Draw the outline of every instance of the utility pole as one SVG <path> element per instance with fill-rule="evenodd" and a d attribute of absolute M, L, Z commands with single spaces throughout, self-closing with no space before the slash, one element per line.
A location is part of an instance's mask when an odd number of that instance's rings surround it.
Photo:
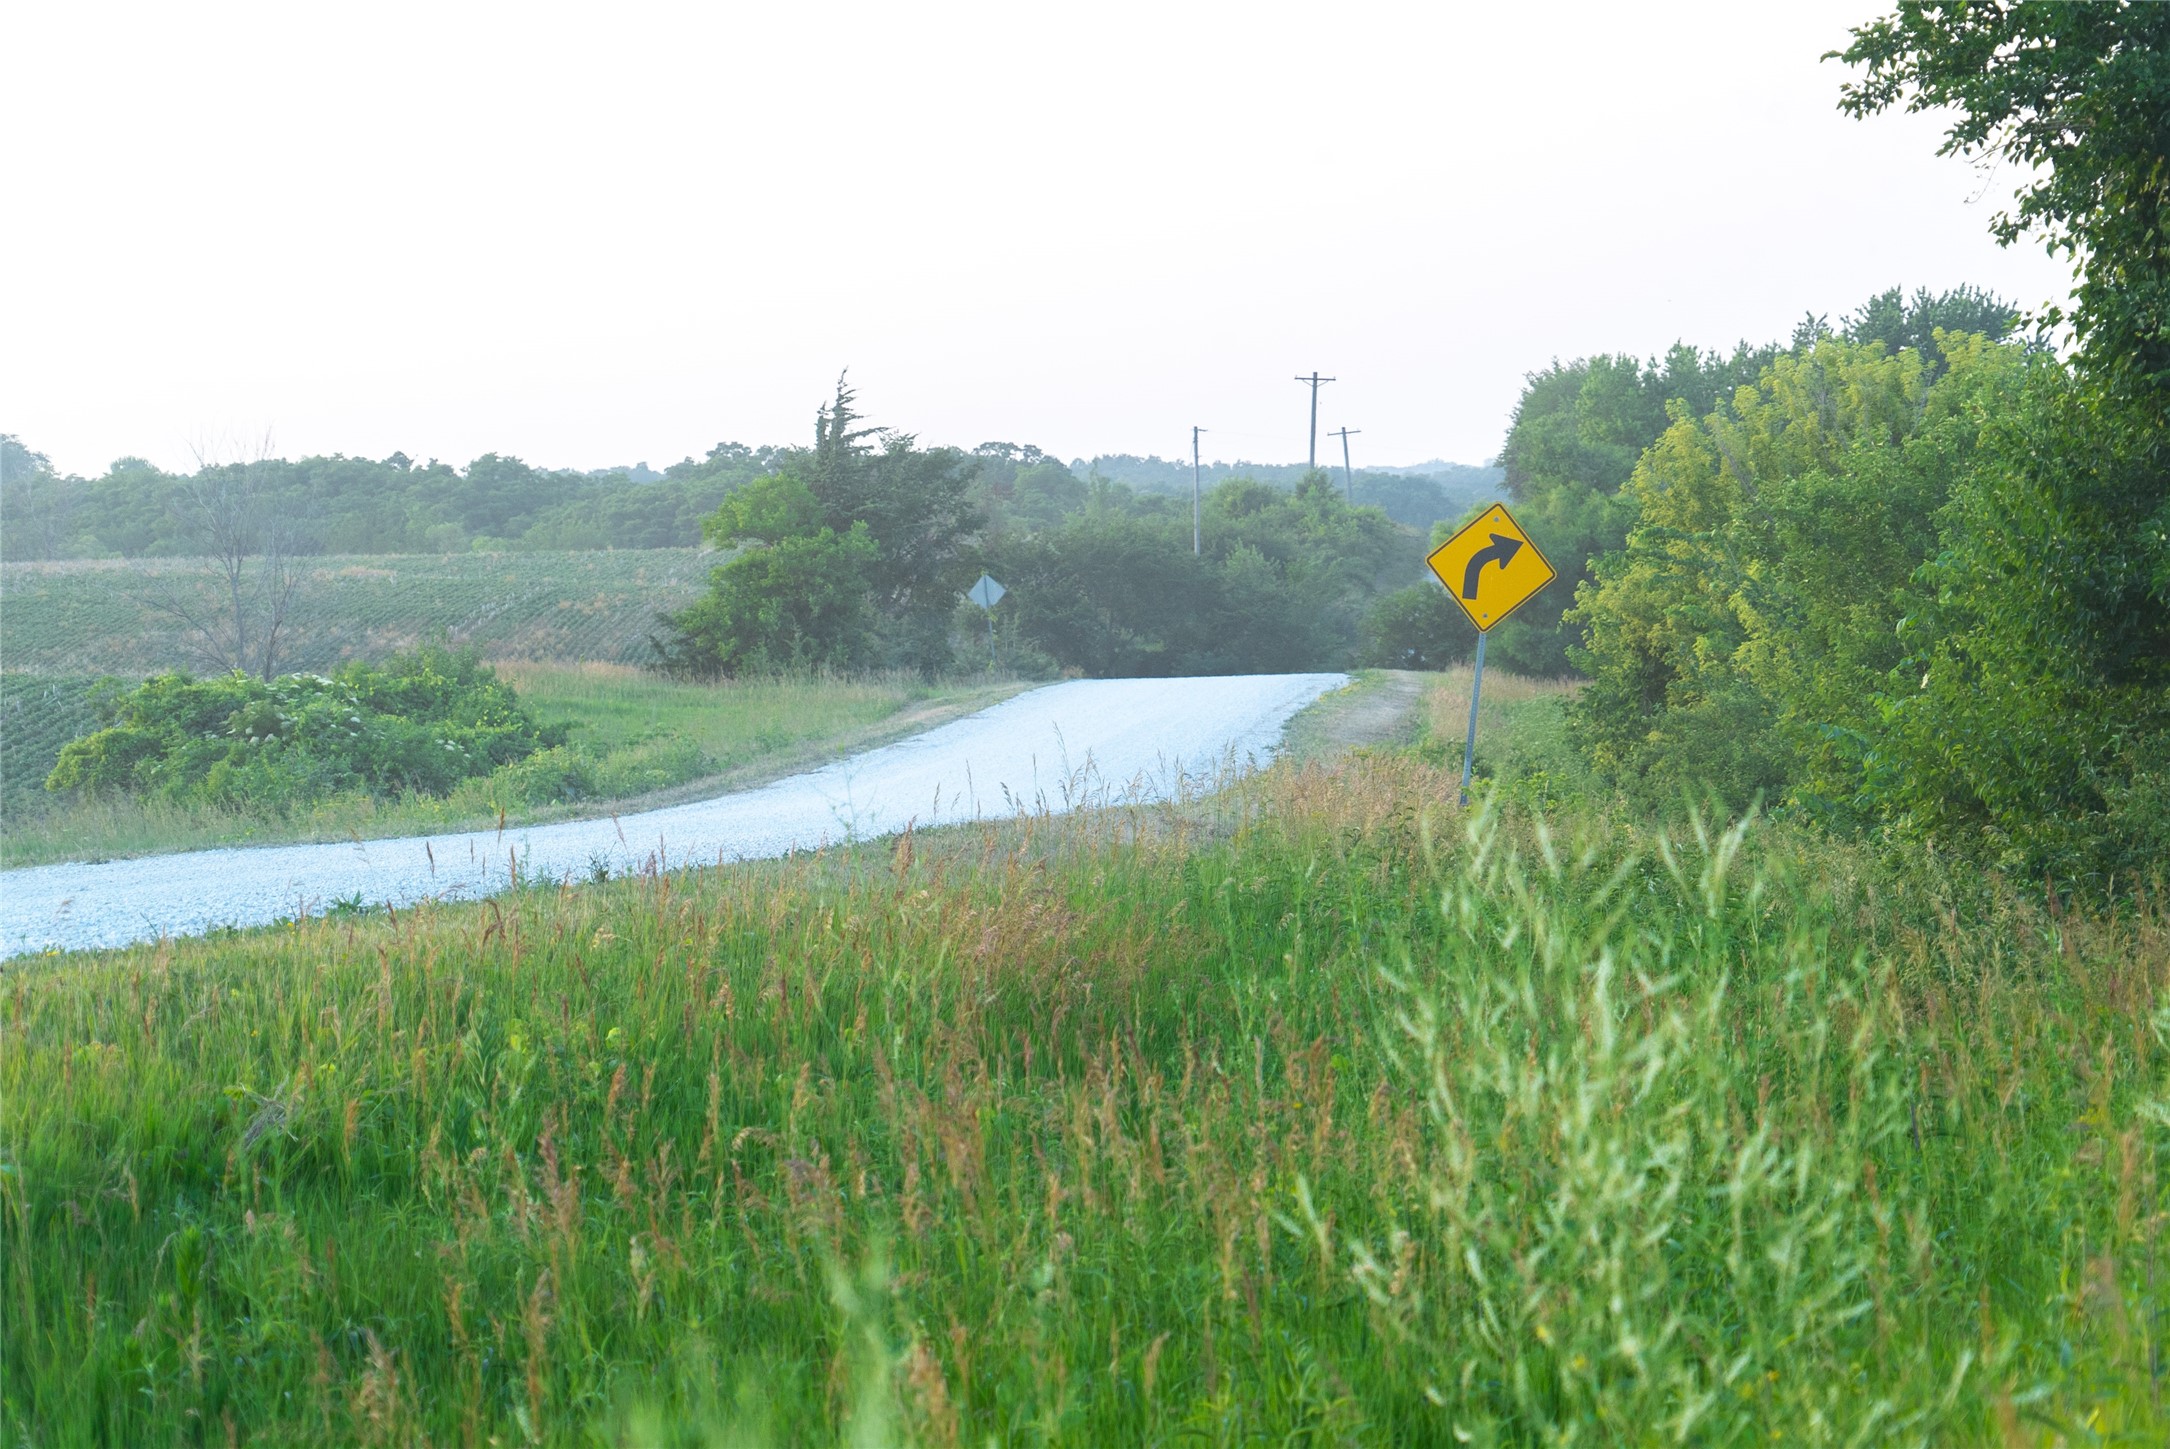
<path fill-rule="evenodd" d="M 1194 557 L 1202 554 L 1201 497 L 1200 477 L 1201 473 L 1199 437 L 1204 430 L 1194 424 L 1193 430 L 1194 476 Z"/>
<path fill-rule="evenodd" d="M 1311 387 L 1309 468 L 1316 469 L 1316 442 L 1318 434 L 1317 421 L 1318 388 L 1324 384 L 1334 382 L 1335 378 L 1321 376 L 1314 371 L 1308 378 L 1300 376 L 1293 379 Z"/>
<path fill-rule="evenodd" d="M 1337 436 L 1342 440 L 1344 453 L 1345 498 L 1353 506 L 1353 475 L 1350 464 L 1348 437 L 1360 434 L 1361 430 L 1352 430 L 1345 427 L 1328 436 Z"/>

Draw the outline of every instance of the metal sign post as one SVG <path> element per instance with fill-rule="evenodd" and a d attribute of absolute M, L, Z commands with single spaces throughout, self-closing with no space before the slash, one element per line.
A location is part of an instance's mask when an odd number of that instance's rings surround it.
<path fill-rule="evenodd" d="M 1483 665 L 1488 631 L 1557 576 L 1554 570 L 1503 505 L 1494 504 L 1432 552 L 1426 563 L 1479 631 L 1474 658 L 1472 696 L 1460 786 L 1460 803 L 1466 807 L 1472 774 Z"/>
<path fill-rule="evenodd" d="M 997 666 L 995 647 L 995 638 L 992 626 L 992 609 L 1007 594 L 1005 587 L 984 573 L 964 597 L 982 607 L 986 614 L 990 655 L 990 672 L 994 671 Z"/>
<path fill-rule="evenodd" d="M 1460 782 L 1459 803 L 1466 808 L 1468 801 L 1468 790 L 1472 775 L 1474 752 L 1485 650 L 1488 631 L 1480 632 L 1474 656 L 1472 695 Z"/>

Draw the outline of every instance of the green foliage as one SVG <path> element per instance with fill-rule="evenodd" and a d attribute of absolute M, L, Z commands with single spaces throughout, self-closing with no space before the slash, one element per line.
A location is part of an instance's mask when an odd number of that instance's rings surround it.
<path fill-rule="evenodd" d="M 823 526 L 822 507 L 811 491 L 795 477 L 788 474 L 773 474 L 757 479 L 728 496 L 716 512 L 702 522 L 702 539 L 719 547 L 752 544 L 773 545 L 792 538 L 812 535 Z"/>
<path fill-rule="evenodd" d="M 1646 450 L 1671 426 L 1675 408 L 1698 420 L 1728 404 L 1739 389 L 1753 385 L 1786 349 L 1739 343 L 1730 355 L 1676 344 L 1661 358 L 1642 363 L 1625 356 L 1598 356 L 1555 365 L 1528 378 L 1501 457 L 1517 518 L 1534 536 L 1562 577 L 1495 630 L 1487 653 L 1508 667 L 1548 678 L 1568 672 L 1576 631 L 1563 617 L 1585 584 L 1594 581 L 1593 561 L 1622 549 L 1635 519 L 1635 506 L 1621 494 Z M 1937 329 L 2001 339 L 2014 323 L 2013 309 L 1982 290 L 1963 286 L 1941 294 L 1918 289 L 1910 298 L 1896 286 L 1862 304 L 1834 335 L 1852 344 L 1879 343 L 1892 355 L 1911 347 L 1932 381 L 1944 368 Z M 1789 350 L 1798 357 L 1834 334 L 1823 318 L 1809 317 L 1797 331 Z"/>
<path fill-rule="evenodd" d="M 981 462 L 955 448 L 920 449 L 913 435 L 852 426 L 860 420 L 852 392 L 840 378 L 835 397 L 817 416 L 816 447 L 799 462 L 807 488 L 820 504 L 823 522 L 840 536 L 861 524 L 877 550 L 868 578 L 873 605 L 884 620 L 918 623 L 927 619 L 946 620 L 955 595 L 971 578 L 965 547 L 983 520 L 971 500 L 971 488 Z"/>
<path fill-rule="evenodd" d="M 1318 469 L 1289 491 L 1241 476 L 1221 481 L 1204 501 L 1204 554 L 1194 555 L 1190 511 L 1107 480 L 1085 482 L 1033 450 L 992 443 L 967 456 L 950 449 L 923 450 L 909 437 L 858 428 L 850 391 L 842 386 L 817 418 L 817 446 L 733 495 L 704 526 L 710 542 L 740 551 L 714 572 L 709 596 L 670 617 L 656 648 L 674 672 L 700 677 L 805 664 L 833 667 L 904 666 L 932 672 L 948 664 L 958 595 L 982 567 L 994 573 L 1011 592 L 999 609 L 1015 657 L 1092 675 L 1167 675 L 1344 667 L 1355 662 L 1362 619 L 1372 599 L 1418 570 L 1418 541 L 1376 509 L 1348 507 L 1331 475 Z"/>
<path fill-rule="evenodd" d="M 451 793 L 454 808 L 485 816 L 496 811 L 595 801 L 632 799 L 712 774 L 716 763 L 692 740 L 677 734 L 666 734 L 605 751 L 580 743 L 557 743 L 497 768 L 487 776 L 469 780 Z"/>
<path fill-rule="evenodd" d="M 1365 610 L 1381 589 L 1419 569 L 1417 541 L 1375 509 L 1348 507 L 1323 469 L 1290 493 L 1241 477 L 1222 482 L 1203 502 L 1203 553 L 1194 555 L 1189 512 L 1140 511 L 1127 491 L 1101 485 L 1084 508 L 1058 526 L 990 550 L 989 566 L 1012 590 L 1003 604 L 1019 636 L 1062 668 L 1103 676 L 1213 674 L 1343 667 L 1354 660 Z"/>
<path fill-rule="evenodd" d="M 1621 551 L 1602 559 L 1569 618 L 1587 638 L 1576 658 L 1592 679 L 1572 710 L 1577 734 L 1599 768 L 1647 802 L 1713 789 L 1736 807 L 1761 794 L 1842 825 L 1891 827 L 1979 860 L 2066 880 L 2143 877 L 2163 860 L 2166 836 L 2155 809 L 2170 748 L 2170 592 L 2163 587 L 2170 529 L 2152 434 L 2111 414 L 2055 359 L 1977 337 L 1937 333 L 1947 370 L 1935 381 L 1921 356 L 1825 336 L 1702 420 L 1684 413 L 1645 455 L 1624 495 L 1637 519 Z"/>
<path fill-rule="evenodd" d="M 1667 427 L 1667 403 L 1678 399 L 1699 416 L 1729 389 L 1750 380 L 1777 349 L 1752 349 L 1743 342 L 1730 358 L 1676 344 L 1661 361 L 1602 355 L 1553 366 L 1528 378 L 1503 448 L 1504 483 L 1518 519 L 1538 541 L 1561 577 L 1496 630 L 1487 653 L 1506 667 L 1542 677 L 1567 673 L 1570 632 L 1561 620 L 1596 558 L 1621 546 L 1630 514 L 1614 500 L 1643 452 Z M 1435 525 L 1435 542 L 1453 530 Z"/>
<path fill-rule="evenodd" d="M 2165 244 L 2170 195 L 2164 136 L 2170 133 L 2170 10 L 2151 4 L 1928 4 L 1907 0 L 1890 15 L 1855 28 L 1841 58 L 1861 71 L 1843 90 L 1842 109 L 1861 117 L 1898 107 L 1948 116 L 1943 153 L 2002 160 L 2023 180 L 2013 209 L 1995 218 L 1993 231 L 2006 245 L 2031 231 L 2075 262 L 2078 278 L 2071 317 L 2085 370 L 2153 429 L 2170 422 L 2170 250 Z M 2064 318 L 2053 308 L 2041 320 L 2053 327 Z"/>
<path fill-rule="evenodd" d="M 1932 380 L 1943 372 L 1946 362 L 1939 333 L 1946 332 L 2000 340 L 2012 331 L 2018 319 L 2013 307 L 1981 289 L 1963 285 L 1940 295 L 1919 288 L 1910 299 L 1896 286 L 1864 303 L 1846 322 L 1841 333 L 1849 342 L 1880 342 L 1892 355 L 1911 348 L 1921 359 Z"/>
<path fill-rule="evenodd" d="M 2031 231 L 2077 264 L 2071 323 L 2079 343 L 2073 374 L 2046 365 L 2031 375 L 2022 406 L 1984 423 L 1980 464 L 1956 485 L 1920 581 L 1930 596 L 1903 628 L 1909 655 L 1885 696 L 1868 754 L 1862 799 L 1903 826 L 1997 863 L 2073 881 L 2159 872 L 2170 838 L 2163 809 L 2170 756 L 2170 503 L 2165 501 L 2163 432 L 2170 416 L 2170 251 L 2163 237 L 2170 196 L 2164 137 L 2170 125 L 2170 12 L 2148 4 L 1952 6 L 1903 3 L 1890 16 L 1856 28 L 1843 58 L 1862 72 L 1843 92 L 1842 107 L 1860 117 L 1899 106 L 1949 115 L 1943 152 L 2004 159 L 2026 180 L 1992 229 L 2005 244 Z M 2054 308 L 2039 320 L 2050 327 L 2066 319 Z"/>
<path fill-rule="evenodd" d="M 996 552 L 988 565 L 1002 576 L 1011 591 L 999 609 L 1013 620 L 1016 633 L 1061 666 L 1096 677 L 1187 674 L 1192 649 L 1205 645 L 1203 620 L 1213 596 L 1211 565 L 1192 555 L 1187 531 L 1170 520 L 1143 519 L 1108 510 L 1074 517 L 1062 526 Z"/>
<path fill-rule="evenodd" d="M 798 860 L 319 922 L 48 962 L 12 976 L 0 1046 L 1 1254 L 0 1425 L 29 1443 L 441 1443 L 884 1443 L 1996 1443 L 2003 1423 L 2081 1443 L 2149 1441 L 2169 1133 L 2162 991 L 2170 923 L 1921 893 L 1855 854 L 1769 828 L 1651 838 L 1619 822 L 1453 817 L 1450 774 L 1375 755 L 1337 771 L 1277 772 L 1215 810 L 1121 811 Z"/>
<path fill-rule="evenodd" d="M 1737 809 L 1758 795 L 1827 804 L 1852 801 L 1860 789 L 1860 739 L 1877 715 L 1873 697 L 1903 655 L 1896 627 L 1920 602 L 1912 574 L 1936 544 L 1936 516 L 1972 451 L 1983 418 L 2017 396 L 2021 355 L 2012 348 L 1946 335 L 1951 372 L 1932 385 L 1920 356 L 1826 335 L 1800 355 L 1781 357 L 1725 408 L 1696 419 L 1680 406 L 1669 429 L 1645 454 L 1623 495 L 1636 520 L 1621 550 L 1600 560 L 1568 619 L 1587 639 L 1574 658 L 1592 680 L 1573 708 L 1577 731 L 1599 767 L 1651 800 L 1714 789 Z"/>
<path fill-rule="evenodd" d="M 1864 69 L 1841 102 L 1852 113 L 1949 108 L 1945 152 L 2000 156 L 2031 178 L 1994 229 L 2005 243 L 2031 231 L 2078 260 L 2075 366 L 1991 344 L 2013 321 L 2000 302 L 1977 292 L 1878 296 L 1849 320 L 1843 344 L 1813 316 L 1755 386 L 1704 416 L 1684 408 L 1636 467 L 1629 534 L 1576 595 L 1593 684 L 1575 708 L 1577 732 L 1612 778 L 1646 793 L 1713 786 L 1734 802 L 1765 792 L 1837 822 L 1883 826 L 1989 864 L 2091 886 L 2158 873 L 2170 839 L 2161 807 L 2170 765 L 2170 506 L 2162 490 L 2164 422 L 2170 419 L 2170 260 L 2160 227 L 2170 196 L 2162 139 L 2170 106 L 2170 21 L 2157 6 L 1949 6 L 1911 3 L 1857 30 L 1844 59 Z"/>
<path fill-rule="evenodd" d="M 712 573 L 710 594 L 689 608 L 668 616 L 655 648 L 668 671 L 699 678 L 808 666 L 854 668 L 878 661 L 916 668 L 931 676 L 950 662 L 948 623 L 957 591 L 968 578 L 967 542 L 982 520 L 970 497 L 980 461 L 950 447 L 922 451 L 911 436 L 858 427 L 853 394 L 840 378 L 835 398 L 817 414 L 815 447 L 787 456 L 782 467 L 739 490 L 702 524 L 705 539 L 742 552 Z"/>
<path fill-rule="evenodd" d="M 879 552 L 862 522 L 840 536 L 827 526 L 769 543 L 754 542 L 712 572 L 710 593 L 668 619 L 669 634 L 657 637 L 657 650 L 668 673 L 695 678 L 714 678 L 801 668 L 855 668 L 871 662 L 873 613 L 866 580 Z M 772 497 L 789 492 L 769 489 Z"/>
<path fill-rule="evenodd" d="M 1914 831 L 2011 867 L 2066 879 L 2145 879 L 2170 859 L 2170 812 L 2161 808 L 2170 784 L 2170 508 L 2162 484 L 2164 457 L 2159 433 L 2115 412 L 2059 367 L 2032 367 L 2024 399 L 1984 418 L 1979 451 L 1940 518 L 1938 546 L 1920 573 L 1927 596 L 1899 630 L 1909 653 L 1882 698 L 1862 796 Z"/>
<path fill-rule="evenodd" d="M 1054 461 L 1041 461 L 1018 471 L 998 500 L 990 500 L 991 521 L 998 527 L 1004 523 L 1027 532 L 1058 526 L 1066 516 L 1083 508 L 1088 496 L 1088 485 L 1070 469 Z"/>
<path fill-rule="evenodd" d="M 200 681 L 178 672 L 159 675 L 111 701 L 107 727 L 63 747 L 46 782 L 47 790 L 156 795 L 175 802 L 238 803 L 278 812 L 341 793 L 442 795 L 458 784 L 564 742 L 565 728 L 536 725 L 507 686 L 471 655 L 432 646 L 376 664 L 350 663 L 331 675 L 289 675 L 267 682 L 239 673 Z"/>
<path fill-rule="evenodd" d="M 1420 583 L 1379 597 L 1363 619 L 1363 666 L 1436 671 L 1468 658 L 1473 650 L 1474 630 L 1466 614 L 1437 583 Z"/>

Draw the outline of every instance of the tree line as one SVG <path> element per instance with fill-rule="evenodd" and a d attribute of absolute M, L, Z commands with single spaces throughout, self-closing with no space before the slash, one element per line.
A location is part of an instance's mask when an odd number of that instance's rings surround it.
<path fill-rule="evenodd" d="M 1286 490 L 1243 477 L 1226 478 L 1204 496 L 1195 535 L 1190 501 L 1076 473 L 1033 449 L 993 443 L 972 451 L 921 447 L 912 435 L 865 426 L 852 391 L 843 381 L 818 412 L 814 446 L 786 453 L 775 470 L 734 491 L 704 524 L 704 537 L 729 555 L 715 570 L 709 595 L 665 620 L 656 645 L 668 670 L 705 677 L 788 668 L 949 667 L 972 615 L 961 594 L 980 571 L 991 571 L 1010 591 L 997 616 L 1011 667 L 1103 675 L 1162 675 L 1334 667 L 1355 662 L 1367 607 L 1420 570 L 1422 535 L 1375 507 L 1349 506 L 1338 483 L 1320 469 Z"/>
<path fill-rule="evenodd" d="M 1355 468 L 1348 474 L 1331 465 L 1323 471 L 1342 481 L 1350 501 L 1377 507 L 1395 521 L 1426 530 L 1440 520 L 1460 516 L 1473 505 L 1487 504 L 1497 497 L 1502 473 L 1498 466 L 1435 462 L 1411 468 Z M 1237 478 L 1292 489 L 1302 482 L 1310 469 L 1304 464 L 1206 462 L 1195 471 L 1190 460 L 1103 453 L 1072 466 L 1082 476 L 1125 485 L 1140 493 L 1164 494 L 1187 502 L 1197 482 L 1208 488 Z"/>
<path fill-rule="evenodd" d="M 2148 885 L 2170 858 L 2170 496 L 2163 443 L 2170 418 L 2170 158 L 2170 85 L 2160 78 L 2170 13 L 2159 6 L 1905 6 L 1853 32 L 1845 110 L 1948 108 L 1947 152 L 2000 158 L 2029 181 L 1993 227 L 2007 243 L 2032 233 L 2077 261 L 2073 306 L 2034 318 L 2042 330 L 2070 327 L 2070 356 L 2012 334 L 2006 309 L 1978 292 L 1878 298 L 1837 329 L 1811 317 L 1783 353 L 1738 353 L 1676 385 L 1669 357 L 1652 409 L 1649 372 L 1600 358 L 1534 378 L 1506 450 L 1507 481 L 1534 532 L 1584 530 L 1576 588 L 1501 630 L 1502 654 L 1528 668 L 1561 656 L 1590 680 L 1570 709 L 1571 733 L 1610 782 L 1650 799 L 1708 790 L 1736 809 L 1753 800 L 2089 891 Z"/>
<path fill-rule="evenodd" d="M 733 487 L 772 468 L 781 450 L 721 442 L 702 459 L 686 459 L 645 483 L 625 469 L 588 473 L 538 468 L 513 457 L 487 453 L 461 469 L 433 459 L 420 464 L 398 452 L 383 460 L 344 457 L 205 459 L 192 473 L 167 472 L 140 458 L 121 458 L 95 479 L 62 474 L 14 436 L 0 438 L 0 556 L 15 560 L 109 557 L 192 557 L 211 552 L 196 496 L 211 488 L 244 500 L 253 515 L 283 521 L 301 552 L 333 554 L 441 553 L 482 550 L 688 547 L 699 541 L 701 522 Z"/>
<path fill-rule="evenodd" d="M 656 472 L 645 467 L 585 471 L 539 468 L 512 456 L 489 453 L 461 468 L 433 459 L 418 463 L 400 452 L 381 460 L 344 457 L 206 459 L 192 472 L 168 472 L 140 458 L 124 457 L 93 479 L 64 474 L 14 435 L 0 435 L 0 557 L 10 561 L 82 558 L 193 557 L 217 552 L 203 525 L 195 496 L 209 490 L 249 501 L 253 512 L 279 521 L 299 551 L 311 554 L 375 554 L 689 547 L 701 542 L 703 524 L 732 489 L 774 470 L 792 449 L 727 442 Z M 1103 482 L 1189 504 L 1191 465 L 1112 454 L 1066 465 L 1035 448 L 995 441 L 967 451 L 978 463 L 975 492 L 983 505 L 996 508 L 1024 471 L 1052 468 L 1088 485 Z M 1357 470 L 1355 494 L 1398 521 L 1422 529 L 1496 493 L 1497 469 L 1447 466 L 1428 474 Z M 1291 489 L 1306 471 L 1300 466 L 1216 463 L 1205 468 L 1208 487 L 1238 476 Z M 1043 482 L 1081 499 L 1085 493 L 1050 477 L 1026 486 L 1028 495 Z"/>

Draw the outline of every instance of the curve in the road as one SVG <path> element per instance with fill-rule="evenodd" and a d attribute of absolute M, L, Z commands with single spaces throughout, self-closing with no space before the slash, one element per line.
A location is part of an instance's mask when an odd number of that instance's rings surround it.
<path fill-rule="evenodd" d="M 1153 680 L 1074 681 L 1043 687 L 915 737 L 756 789 L 631 816 L 430 837 L 202 851 L 96 864 L 64 864 L 0 872 L 0 957 L 52 949 L 102 948 L 310 914 L 342 898 L 403 905 L 426 898 L 477 898 L 503 889 L 513 880 L 585 878 L 595 873 L 764 858 L 903 830 L 1126 799 L 1165 799 L 1271 755 L 1290 716 L 1347 678 L 1336 673 Z"/>

